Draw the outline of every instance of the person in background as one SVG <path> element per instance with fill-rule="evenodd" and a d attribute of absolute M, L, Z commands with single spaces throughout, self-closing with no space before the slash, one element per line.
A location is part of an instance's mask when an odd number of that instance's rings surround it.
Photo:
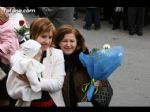
<path fill-rule="evenodd" d="M 39 8 L 43 13 L 43 15 L 49 18 L 49 21 L 50 19 L 56 28 L 57 28 L 61 26 L 61 25 L 68 24 L 73 25 L 74 11 L 74 7 L 39 7 Z"/>
<path fill-rule="evenodd" d="M 150 18 L 150 14 L 149 16 L 150 8 L 150 7 L 145 7 L 144 22 L 144 26 L 145 26 L 149 25 L 150 21 L 149 22 Z"/>
<path fill-rule="evenodd" d="M 142 36 L 143 34 L 144 19 L 145 8 L 143 7 L 128 7 L 128 28 L 130 36 L 131 35 L 135 35 L 133 34 L 137 33 L 137 35 Z"/>
<path fill-rule="evenodd" d="M 83 97 L 84 99 L 85 94 L 81 89 L 83 84 L 90 82 L 90 78 L 87 72 L 87 69 L 84 67 L 83 66 L 79 59 L 79 56 L 80 52 L 89 53 L 87 48 L 85 44 L 85 41 L 83 37 L 79 31 L 77 29 L 70 25 L 64 25 L 60 27 L 59 27 L 56 33 L 55 38 L 55 44 L 56 48 L 61 49 L 63 52 L 65 60 L 65 67 L 66 75 L 63 87 L 63 95 L 65 102 L 66 106 L 77 106 L 77 103 L 82 101 Z M 110 98 L 105 101 L 104 102 L 103 104 L 96 104 L 94 100 L 92 101 L 94 105 L 95 106 L 108 106 L 111 98 L 111 95 Z M 104 85 L 103 84 L 102 82 L 105 82 L 105 84 L 109 84 L 109 82 L 108 81 L 97 81 L 93 84 L 97 87 L 101 87 L 100 88 Z M 105 102 L 107 102 L 106 105 L 105 104 Z M 110 88 L 112 89 L 111 86 Z"/>
<path fill-rule="evenodd" d="M 79 17 L 78 11 L 78 7 L 75 7 L 74 10 L 74 20 L 78 19 Z"/>
<path fill-rule="evenodd" d="M 9 25 L 11 29 L 15 32 L 16 36 L 17 40 L 18 38 L 19 44 L 21 44 L 29 39 L 29 34 L 28 30 L 25 34 L 27 35 L 25 36 L 20 36 L 16 33 L 16 29 L 17 29 L 21 28 L 20 24 L 20 20 L 21 21 L 25 22 L 22 24 L 26 27 L 28 27 L 28 25 L 27 21 L 21 12 L 15 12 L 16 8 L 14 7 L 3 7 L 7 16 L 9 17 Z"/>
<path fill-rule="evenodd" d="M 65 74 L 66 76 L 64 65 L 64 58 L 62 50 L 57 49 L 53 47 L 53 38 L 55 34 L 55 28 L 51 21 L 47 18 L 37 18 L 33 20 L 30 26 L 30 39 L 32 39 L 40 43 L 41 45 L 42 53 L 37 57 L 40 61 L 45 67 L 45 71 L 42 74 L 42 76 L 40 80 L 41 85 L 42 95 L 41 99 L 34 100 L 32 101 L 30 106 L 33 107 L 56 107 L 56 106 L 60 107 L 64 107 L 65 105 L 64 100 L 62 94 L 62 90 Z M 18 78 L 20 79 L 27 82 L 27 77 L 22 77 L 25 75 L 21 75 L 23 76 Z"/>
<path fill-rule="evenodd" d="M 100 22 L 100 18 L 99 15 L 100 17 L 99 8 L 97 7 L 87 7 L 86 9 L 86 13 L 85 22 L 86 22 L 84 26 L 83 27 L 84 29 L 89 30 L 91 29 L 92 24 L 94 24 L 95 30 L 99 30 L 101 26 Z"/>
<path fill-rule="evenodd" d="M 127 30 L 128 26 L 127 21 L 128 20 L 127 17 L 127 8 L 125 7 L 114 7 L 113 12 L 112 18 L 113 20 L 113 25 L 112 30 L 115 30 L 120 28 L 121 24 L 122 22 L 123 24 L 123 29 L 126 30 Z"/>
<path fill-rule="evenodd" d="M 9 21 L 9 17 L 6 14 L 4 10 L 5 9 L 0 7 L 0 65 L 1 71 L 2 69 L 5 74 L 5 76 L 4 74 L 2 78 L 1 76 L 0 83 L 0 90 L 1 88 L 0 97 L 0 106 L 8 106 L 10 102 L 9 101 L 9 97 L 6 90 L 6 81 L 8 73 L 10 69 L 10 59 L 11 57 L 19 47 L 19 43 L 13 30 L 11 29 Z"/>

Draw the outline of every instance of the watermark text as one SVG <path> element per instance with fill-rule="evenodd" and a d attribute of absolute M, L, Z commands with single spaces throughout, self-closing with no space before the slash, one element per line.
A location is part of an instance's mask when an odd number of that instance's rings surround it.
<path fill-rule="evenodd" d="M 5 11 L 8 13 L 35 13 L 35 9 L 6 9 Z"/>

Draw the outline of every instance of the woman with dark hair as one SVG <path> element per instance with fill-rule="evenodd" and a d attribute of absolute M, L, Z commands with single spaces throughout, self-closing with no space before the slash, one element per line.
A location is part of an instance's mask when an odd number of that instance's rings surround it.
<path fill-rule="evenodd" d="M 83 97 L 84 99 L 85 94 L 81 89 L 83 84 L 90 82 L 90 78 L 87 72 L 87 69 L 84 67 L 83 66 L 79 59 L 79 56 L 80 52 L 88 53 L 88 50 L 86 46 L 85 45 L 85 41 L 83 37 L 79 31 L 70 25 L 64 25 L 60 27 L 59 27 L 57 31 L 56 30 L 55 40 L 55 44 L 56 48 L 61 49 L 63 52 L 65 60 L 65 66 L 66 76 L 64 81 L 63 90 L 63 95 L 65 102 L 66 106 L 77 106 L 77 103 L 82 101 Z M 96 96 L 94 96 L 92 101 L 95 107 L 96 106 L 108 106 L 111 98 L 111 95 L 108 102 L 106 99 L 103 103 L 99 103 L 95 101 Z M 108 81 L 97 81 L 93 84 L 96 86 L 101 87 L 103 86 L 103 83 L 101 82 L 105 82 L 105 84 L 110 85 Z M 110 88 L 112 89 L 111 86 Z M 106 102 L 107 104 L 104 103 Z"/>

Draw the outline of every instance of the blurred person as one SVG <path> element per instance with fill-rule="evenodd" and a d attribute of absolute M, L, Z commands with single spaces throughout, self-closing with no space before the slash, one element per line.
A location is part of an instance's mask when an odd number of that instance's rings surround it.
<path fill-rule="evenodd" d="M 130 36 L 131 35 L 135 35 L 133 34 L 137 33 L 137 35 L 142 36 L 143 34 L 144 19 L 144 14 L 145 8 L 143 7 L 128 7 L 128 28 Z"/>
<path fill-rule="evenodd" d="M 68 24 L 73 25 L 74 10 L 74 7 L 39 7 L 42 11 L 44 16 L 48 17 L 52 22 L 56 28 L 60 27 L 61 25 Z"/>
<path fill-rule="evenodd" d="M 112 23 L 112 19 L 111 21 L 112 18 L 113 12 L 114 7 L 104 7 L 102 8 L 103 10 L 103 19 L 101 20 L 105 20 L 110 22 L 108 23 Z"/>
<path fill-rule="evenodd" d="M 95 30 L 99 30 L 101 26 L 100 22 L 100 18 L 99 15 L 100 17 L 99 8 L 97 7 L 87 7 L 86 9 L 86 13 L 85 22 L 86 22 L 84 26 L 83 27 L 84 29 L 89 30 L 91 29 L 92 24 L 94 24 Z"/>
<path fill-rule="evenodd" d="M 6 90 L 6 81 L 8 73 L 10 69 L 10 59 L 11 57 L 19 47 L 19 43 L 13 30 L 11 29 L 10 24 L 9 18 L 5 12 L 3 7 L 2 9 L 0 6 L 0 65 L 1 71 L 2 69 L 5 74 L 5 76 L 4 74 L 2 78 L 1 76 L 0 83 L 0 90 L 1 88 L 0 97 L 0 106 L 8 106 L 10 102 L 9 101 L 9 97 Z"/>
<path fill-rule="evenodd" d="M 115 30 L 120 28 L 121 23 L 123 23 L 123 29 L 126 30 L 127 30 L 128 26 L 127 21 L 128 20 L 127 15 L 127 8 L 125 7 L 115 7 L 113 10 L 113 16 L 112 14 L 113 23 L 112 21 L 113 25 L 112 30 Z"/>
<path fill-rule="evenodd" d="M 23 12 L 16 11 L 20 9 L 16 9 L 16 7 L 2 7 L 4 8 L 7 15 L 8 17 L 9 15 L 9 23 L 12 30 L 14 31 L 19 42 L 19 44 L 21 44 L 29 39 L 29 33 L 27 30 L 26 35 L 27 36 L 20 36 L 16 33 L 16 29 L 17 29 L 21 28 L 20 23 L 20 21 L 23 21 L 25 23 L 23 25 L 28 28 L 28 24 L 27 21 L 22 13 Z"/>

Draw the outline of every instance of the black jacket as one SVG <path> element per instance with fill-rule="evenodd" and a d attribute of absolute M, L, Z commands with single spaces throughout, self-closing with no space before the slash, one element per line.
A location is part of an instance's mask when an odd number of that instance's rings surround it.
<path fill-rule="evenodd" d="M 88 76 L 86 68 L 83 67 L 82 64 L 79 59 L 79 53 L 81 52 L 77 52 L 73 54 L 68 56 L 64 56 L 65 60 L 65 67 L 66 75 L 63 88 L 63 95 L 65 102 L 66 106 L 76 106 L 77 102 L 80 102 L 83 97 L 86 94 L 82 92 L 82 88 L 81 90 L 83 84 L 88 82 L 90 81 L 90 77 Z"/>

